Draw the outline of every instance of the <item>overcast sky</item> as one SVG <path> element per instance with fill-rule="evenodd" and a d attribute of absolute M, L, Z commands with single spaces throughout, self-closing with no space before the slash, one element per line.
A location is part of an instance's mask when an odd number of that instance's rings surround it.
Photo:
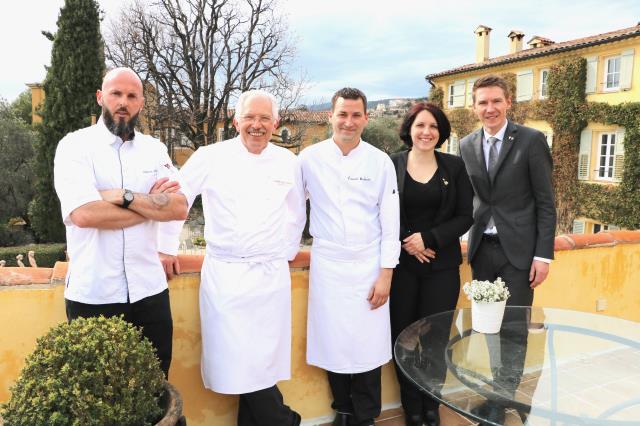
<path fill-rule="evenodd" d="M 297 38 L 297 56 L 294 72 L 306 74 L 311 86 L 306 93 L 305 103 L 318 103 L 329 99 L 334 91 L 344 86 L 354 86 L 362 89 L 371 100 L 395 97 L 423 97 L 428 89 L 424 75 L 475 61 L 475 28 L 480 24 L 492 27 L 490 57 L 508 53 L 507 34 L 515 28 L 525 33 L 525 44 L 534 35 L 544 36 L 558 42 L 633 26 L 640 20 L 640 2 L 636 0 L 527 1 L 427 0 L 280 0 L 282 10 L 286 15 L 292 35 Z M 2 61 L 0 76 L 0 96 L 11 101 L 26 88 L 25 84 L 42 80 L 45 75 L 44 65 L 49 65 L 51 44 L 40 32 L 44 29 L 55 33 L 57 16 L 64 0 L 19 0 L 3 1 L 0 28 L 0 57 Z M 112 19 L 129 0 L 99 0 L 107 20 Z"/>

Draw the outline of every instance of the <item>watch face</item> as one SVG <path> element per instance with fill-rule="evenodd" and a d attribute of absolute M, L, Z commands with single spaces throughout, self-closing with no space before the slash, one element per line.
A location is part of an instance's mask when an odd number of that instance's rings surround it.
<path fill-rule="evenodd" d="M 133 193 L 130 191 L 125 191 L 124 196 L 123 194 L 124 199 L 128 202 L 132 202 L 134 198 Z"/>

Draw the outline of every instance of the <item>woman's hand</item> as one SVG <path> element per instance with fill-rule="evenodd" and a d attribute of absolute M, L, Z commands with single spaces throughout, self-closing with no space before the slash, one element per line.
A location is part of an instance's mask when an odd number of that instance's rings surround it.
<path fill-rule="evenodd" d="M 425 262 L 430 263 L 430 259 L 435 258 L 435 251 L 429 248 L 425 248 L 424 242 L 420 233 L 414 233 L 403 240 L 402 248 L 406 251 L 411 255 L 415 256 L 421 263 Z"/>

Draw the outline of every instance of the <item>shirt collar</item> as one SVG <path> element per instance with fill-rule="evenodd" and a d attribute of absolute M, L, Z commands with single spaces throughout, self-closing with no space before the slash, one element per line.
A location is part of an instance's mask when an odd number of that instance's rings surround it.
<path fill-rule="evenodd" d="M 358 153 L 362 151 L 364 143 L 364 142 L 361 138 L 355 148 L 354 148 L 345 156 L 349 157 L 358 155 Z M 335 141 L 332 136 L 330 140 L 331 140 L 332 150 L 334 154 L 340 157 L 343 157 L 344 155 L 341 150 L 337 143 Z"/>
<path fill-rule="evenodd" d="M 238 151 L 247 155 L 257 157 L 257 156 L 264 157 L 269 157 L 273 151 L 273 147 L 271 142 L 268 142 L 267 145 L 260 154 L 254 154 L 248 151 L 243 142 L 240 135 L 235 138 L 237 139 L 236 148 Z"/>
<path fill-rule="evenodd" d="M 499 141 L 503 141 L 506 130 L 508 123 L 508 119 L 507 121 L 506 119 L 504 124 L 501 128 L 495 135 L 490 135 L 483 127 L 483 133 L 484 141 L 487 141 L 491 136 L 496 137 Z"/>

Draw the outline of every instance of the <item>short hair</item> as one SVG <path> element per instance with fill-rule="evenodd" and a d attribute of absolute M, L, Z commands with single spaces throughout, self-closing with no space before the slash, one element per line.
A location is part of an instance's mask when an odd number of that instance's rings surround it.
<path fill-rule="evenodd" d="M 336 103 L 339 98 L 355 100 L 361 99 L 363 103 L 365 113 L 367 110 L 367 99 L 365 94 L 360 90 L 356 88 L 345 87 L 337 91 L 333 96 L 331 100 L 331 110 L 334 111 Z"/>
<path fill-rule="evenodd" d="M 438 148 L 449 138 L 451 130 L 450 122 L 444 112 L 435 104 L 426 102 L 420 102 L 413 105 L 406 114 L 401 124 L 399 132 L 400 139 L 409 147 L 413 147 L 413 142 L 411 138 L 411 128 L 418 114 L 423 111 L 427 111 L 432 114 L 436 121 L 438 128 L 439 138 L 435 148 Z"/>
<path fill-rule="evenodd" d="M 474 83 L 472 90 L 472 100 L 475 105 L 475 98 L 476 90 L 481 88 L 490 87 L 498 87 L 502 89 L 506 99 L 511 99 L 511 91 L 509 83 L 504 78 L 494 74 L 490 74 L 477 79 Z"/>
<path fill-rule="evenodd" d="M 236 104 L 235 109 L 235 117 L 240 118 L 242 115 L 247 101 L 255 97 L 260 97 L 267 98 L 271 102 L 273 119 L 278 121 L 279 117 L 279 106 L 275 96 L 265 90 L 255 89 L 243 92 L 239 97 Z"/>

